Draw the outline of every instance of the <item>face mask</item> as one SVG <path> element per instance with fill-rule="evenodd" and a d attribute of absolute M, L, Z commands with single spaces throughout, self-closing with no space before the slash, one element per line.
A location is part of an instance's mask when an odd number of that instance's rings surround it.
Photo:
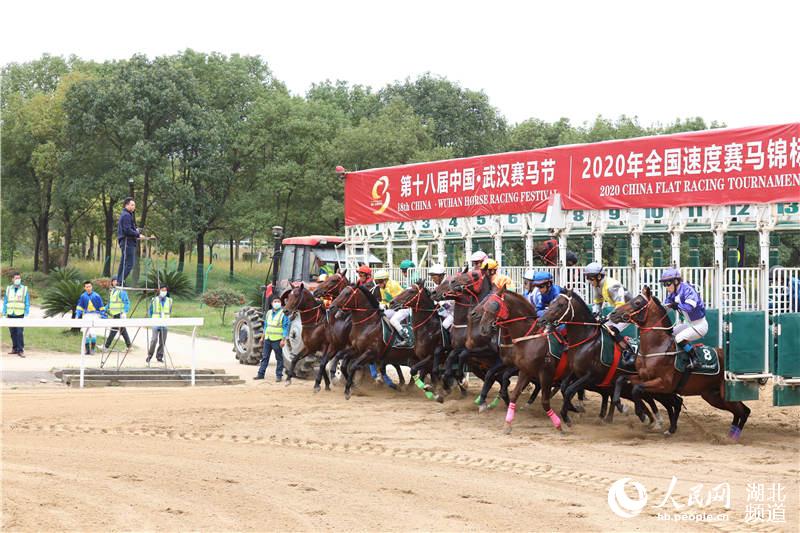
<path fill-rule="evenodd" d="M 15 279 L 13 282 L 14 285 L 17 286 L 21 285 L 21 279 Z"/>
<path fill-rule="evenodd" d="M 167 296 L 167 291 L 160 291 L 160 296 L 163 298 Z"/>
<path fill-rule="evenodd" d="M 279 302 L 274 302 L 272 305 L 272 307 L 275 311 L 280 310 L 281 306 L 281 303 Z"/>

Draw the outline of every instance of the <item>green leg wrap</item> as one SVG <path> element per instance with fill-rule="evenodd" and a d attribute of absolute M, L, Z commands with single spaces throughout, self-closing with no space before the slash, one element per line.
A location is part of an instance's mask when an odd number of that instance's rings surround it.
<path fill-rule="evenodd" d="M 481 399 L 480 394 L 479 397 L 478 395 L 474 401 L 475 406 L 476 405 L 480 405 L 481 403 Z"/>
<path fill-rule="evenodd" d="M 489 405 L 490 408 L 493 408 L 497 406 L 500 400 L 500 396 L 499 395 L 495 397 L 495 398 Z"/>

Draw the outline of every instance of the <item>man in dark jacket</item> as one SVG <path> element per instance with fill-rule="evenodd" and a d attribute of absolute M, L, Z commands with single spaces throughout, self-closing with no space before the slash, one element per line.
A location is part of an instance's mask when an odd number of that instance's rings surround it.
<path fill-rule="evenodd" d="M 137 240 L 141 238 L 141 233 L 136 227 L 134 222 L 133 215 L 135 208 L 135 202 L 133 198 L 127 197 L 123 203 L 123 209 L 118 222 L 118 243 L 120 247 L 121 254 L 121 258 L 117 276 L 120 285 L 124 285 L 125 280 L 133 269 L 136 256 L 137 244 Z"/>

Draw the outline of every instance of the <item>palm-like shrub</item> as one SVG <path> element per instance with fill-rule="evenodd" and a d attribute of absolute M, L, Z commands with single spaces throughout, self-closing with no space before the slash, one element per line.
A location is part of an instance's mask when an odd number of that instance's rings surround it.
<path fill-rule="evenodd" d="M 69 314 L 71 318 L 75 317 L 78 300 L 84 290 L 81 282 L 73 280 L 64 280 L 53 283 L 44 295 L 42 306 L 45 311 L 45 317 L 62 316 L 60 315 Z"/>
<path fill-rule="evenodd" d="M 52 270 L 50 274 L 50 278 L 51 282 L 56 283 L 62 281 L 82 281 L 82 274 L 78 269 L 74 267 L 69 266 L 64 268 L 56 268 Z"/>
<path fill-rule="evenodd" d="M 177 297 L 186 298 L 193 296 L 194 293 L 188 277 L 185 273 L 174 270 L 167 271 L 163 270 L 151 270 L 148 276 L 148 286 L 157 289 L 160 281 L 161 286 L 167 286 L 170 294 L 173 298 Z"/>

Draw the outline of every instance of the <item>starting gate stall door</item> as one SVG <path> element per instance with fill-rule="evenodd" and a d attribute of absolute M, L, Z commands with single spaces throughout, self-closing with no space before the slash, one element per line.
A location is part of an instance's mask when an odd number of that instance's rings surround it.
<path fill-rule="evenodd" d="M 800 268 L 776 268 L 772 273 L 770 288 L 769 311 L 771 316 L 773 332 L 772 358 L 774 369 L 773 406 L 800 405 Z"/>
<path fill-rule="evenodd" d="M 591 307 L 594 297 L 594 293 L 593 289 L 583 276 L 583 267 L 579 266 L 565 267 L 566 279 L 561 281 L 560 286 L 565 289 L 570 289 L 577 293 L 586 304 Z"/>
<path fill-rule="evenodd" d="M 722 310 L 723 308 L 726 381 L 725 386 L 726 398 L 740 401 L 758 399 L 759 389 L 758 379 L 769 377 L 769 365 L 765 368 L 765 353 L 767 353 L 766 324 L 766 311 L 760 309 L 760 282 L 761 268 L 725 268 L 722 290 Z"/>

